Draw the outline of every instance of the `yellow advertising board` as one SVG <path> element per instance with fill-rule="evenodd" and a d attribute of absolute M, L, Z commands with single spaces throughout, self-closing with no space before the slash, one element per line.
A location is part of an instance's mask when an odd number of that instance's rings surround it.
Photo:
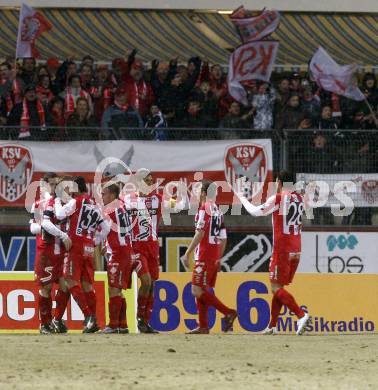
<path fill-rule="evenodd" d="M 308 328 L 309 333 L 349 333 L 372 332 L 376 331 L 378 324 L 378 275 L 296 274 L 293 285 L 287 288 L 296 298 L 299 305 L 312 316 L 312 323 Z M 272 295 L 269 289 L 269 281 L 268 274 L 262 273 L 219 273 L 215 291 L 217 296 L 227 305 L 238 310 L 238 318 L 234 326 L 234 332 L 260 332 L 268 325 L 270 318 L 270 304 Z M 197 326 L 197 313 L 195 301 L 190 291 L 191 273 L 162 273 L 161 278 L 156 284 L 155 291 L 156 297 L 152 322 L 152 326 L 159 331 L 179 333 L 186 332 Z M 294 314 L 288 312 L 287 308 L 283 307 L 278 325 L 280 332 L 289 333 L 295 333 L 296 319 Z M 221 322 L 222 314 L 212 309 L 209 312 L 209 324 L 212 332 L 221 332 L 222 326 Z"/>

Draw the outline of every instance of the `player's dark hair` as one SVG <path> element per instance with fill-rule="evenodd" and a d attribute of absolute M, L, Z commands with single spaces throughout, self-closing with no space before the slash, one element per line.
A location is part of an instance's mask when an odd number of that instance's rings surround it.
<path fill-rule="evenodd" d="M 86 193 L 87 191 L 86 183 L 84 178 L 82 176 L 78 176 L 74 178 L 74 182 L 78 185 L 78 191 L 81 193 Z"/>
<path fill-rule="evenodd" d="M 120 198 L 119 197 L 120 192 L 120 188 L 118 184 L 114 183 L 110 185 L 105 185 L 105 189 L 106 187 L 110 192 L 111 193 L 115 195 L 116 199 Z"/>
<path fill-rule="evenodd" d="M 277 179 L 282 183 L 295 183 L 295 176 L 293 172 L 285 170 L 281 170 L 277 175 Z"/>
<path fill-rule="evenodd" d="M 205 179 L 201 181 L 202 184 L 201 191 L 206 193 L 206 196 L 211 199 L 215 199 L 217 190 L 217 187 L 215 183 L 209 180 Z"/>
<path fill-rule="evenodd" d="M 42 180 L 45 182 L 48 182 L 49 179 L 57 178 L 58 177 L 56 173 L 52 172 L 48 172 L 43 176 Z"/>

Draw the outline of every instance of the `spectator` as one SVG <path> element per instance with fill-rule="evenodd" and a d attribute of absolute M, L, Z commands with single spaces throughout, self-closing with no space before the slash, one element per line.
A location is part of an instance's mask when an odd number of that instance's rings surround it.
<path fill-rule="evenodd" d="M 286 109 L 281 111 L 279 116 L 277 118 L 276 128 L 279 130 L 286 129 L 299 129 L 300 125 L 305 117 L 302 109 L 300 105 L 300 98 L 298 94 L 294 93 L 290 97 L 287 104 Z"/>
<path fill-rule="evenodd" d="M 176 72 L 177 64 L 177 60 L 172 60 L 169 65 L 166 63 L 160 63 L 156 60 L 152 61 L 151 78 L 151 84 L 153 91 L 155 97 L 156 97 L 158 106 L 160 103 L 160 99 L 163 93 L 164 89 L 168 88 Z"/>
<path fill-rule="evenodd" d="M 161 129 L 167 128 L 167 122 L 164 116 L 157 105 L 152 105 L 150 110 L 150 114 L 147 119 L 145 126 L 145 128 L 147 128 L 152 129 L 151 133 L 154 137 L 155 140 L 166 140 L 167 138 L 166 132 Z"/>
<path fill-rule="evenodd" d="M 273 88 L 269 88 L 269 84 L 263 83 L 258 87 L 258 93 L 253 96 L 252 103 L 255 113 L 253 121 L 253 128 L 256 130 L 267 130 L 272 129 L 273 123 L 273 112 L 275 97 L 275 91 Z"/>
<path fill-rule="evenodd" d="M 90 107 L 90 111 L 93 112 L 91 98 L 88 92 L 84 91 L 81 87 L 81 79 L 78 74 L 70 76 L 69 80 L 68 85 L 64 91 L 59 95 L 64 98 L 65 102 L 65 112 L 67 118 L 73 113 L 76 107 L 77 98 L 81 97 L 85 98 L 88 102 Z"/>
<path fill-rule="evenodd" d="M 15 79 L 13 74 L 11 65 L 9 63 L 5 62 L 0 65 L 0 98 L 4 99 L 6 114 L 8 116 L 12 109 L 14 105 L 19 103 L 23 101 L 22 90 L 24 89 L 24 85 L 21 79 L 17 78 Z"/>
<path fill-rule="evenodd" d="M 141 118 L 138 112 L 133 108 L 129 105 L 128 101 L 127 90 L 124 86 L 116 90 L 115 95 L 114 104 L 107 109 L 104 113 L 102 119 L 101 126 L 103 129 L 106 136 L 110 135 L 110 131 L 107 131 L 107 129 L 112 128 L 116 129 L 123 128 L 143 128 L 143 123 Z"/>
<path fill-rule="evenodd" d="M 94 115 L 97 121 L 100 122 L 103 114 L 106 109 L 110 107 L 113 101 L 113 86 L 110 77 L 107 65 L 98 65 L 97 68 L 93 85 L 91 89 L 91 93 L 93 100 L 94 111 Z"/>
<path fill-rule="evenodd" d="M 13 126 L 20 126 L 18 138 L 26 138 L 30 137 L 39 139 L 41 135 L 41 131 L 45 130 L 46 122 L 45 115 L 45 111 L 42 104 L 39 100 L 36 93 L 36 88 L 34 85 L 30 85 L 25 88 L 24 98 L 22 102 L 14 106 L 9 116 L 8 125 Z M 40 129 L 33 129 L 30 127 L 35 127 Z"/>
<path fill-rule="evenodd" d="M 151 85 L 144 80 L 144 67 L 142 61 L 137 59 L 132 61 L 129 73 L 127 75 L 125 84 L 128 89 L 128 100 L 131 107 L 138 111 L 142 118 L 147 115 L 154 100 L 153 92 Z"/>
<path fill-rule="evenodd" d="M 56 78 L 55 82 L 57 90 L 58 91 L 60 92 L 64 90 L 68 85 L 68 83 L 71 77 L 72 76 L 77 74 L 77 66 L 75 62 L 69 59 L 65 61 L 62 64 L 58 69 L 56 73 Z"/>
<path fill-rule="evenodd" d="M 313 94 L 310 84 L 303 89 L 303 94 L 302 107 L 305 114 L 311 119 L 312 123 L 317 124 L 320 118 L 320 113 L 321 109 L 320 100 L 318 96 Z"/>
<path fill-rule="evenodd" d="M 362 88 L 361 88 L 373 110 L 377 110 L 378 104 L 378 95 L 377 80 L 374 74 L 372 73 L 366 73 L 364 76 L 362 84 Z M 365 108 L 368 109 L 368 107 Z"/>
<path fill-rule="evenodd" d="M 190 100 L 188 106 L 187 111 L 181 123 L 181 127 L 190 128 L 203 128 L 210 127 L 209 122 L 203 112 L 201 104 L 198 100 Z"/>
<path fill-rule="evenodd" d="M 53 93 L 51 89 L 51 85 L 50 76 L 48 75 L 40 75 L 38 84 L 36 88 L 36 92 L 39 100 L 46 106 L 53 97 Z"/>
<path fill-rule="evenodd" d="M 290 77 L 290 89 L 291 93 L 295 93 L 299 95 L 300 97 L 302 94 L 302 90 L 301 79 L 300 74 L 295 72 Z"/>
<path fill-rule="evenodd" d="M 46 62 L 46 67 L 47 65 L 48 72 L 53 82 L 55 80 L 56 76 L 56 74 L 60 66 L 60 63 L 58 59 L 56 58 L 49 58 Z"/>
<path fill-rule="evenodd" d="M 245 115 L 242 115 L 241 109 L 241 105 L 237 102 L 235 101 L 230 105 L 229 112 L 223 119 L 220 124 L 221 129 L 222 128 L 229 129 L 241 129 L 248 128 L 250 127 L 247 121 L 250 116 L 252 116 L 251 112 Z"/>
<path fill-rule="evenodd" d="M 201 105 L 203 114 L 210 127 L 218 127 L 218 102 L 210 88 L 210 84 L 207 82 L 202 82 L 199 89 L 197 89 L 193 94 L 194 100 L 198 100 Z"/>
<path fill-rule="evenodd" d="M 85 63 L 81 66 L 80 71 L 80 73 L 81 85 L 84 90 L 89 93 L 90 93 L 92 85 L 93 85 L 93 71 L 91 66 Z"/>
<path fill-rule="evenodd" d="M 278 88 L 276 92 L 276 115 L 280 115 L 282 110 L 286 108 L 288 102 L 291 95 L 290 90 L 290 83 L 288 78 L 282 78 L 279 83 Z"/>
<path fill-rule="evenodd" d="M 87 55 L 85 56 L 84 56 L 82 60 L 81 67 L 85 66 L 89 66 L 92 70 L 94 66 L 94 61 L 93 57 L 89 56 L 91 55 Z"/>
<path fill-rule="evenodd" d="M 59 127 L 65 127 L 66 125 L 66 120 L 64 110 L 64 100 L 60 97 L 53 97 L 50 101 L 48 105 L 47 112 L 47 120 L 48 126 Z"/>
<path fill-rule="evenodd" d="M 321 110 L 321 115 L 319 123 L 318 128 L 324 130 L 328 129 L 332 129 L 334 130 L 338 129 L 338 125 L 336 120 L 332 115 L 332 110 L 330 106 L 323 106 Z"/>
<path fill-rule="evenodd" d="M 88 101 L 84 97 L 78 98 L 75 110 L 70 116 L 67 121 L 67 128 L 80 128 L 80 131 L 76 131 L 68 130 L 69 137 L 75 140 L 79 140 L 80 138 L 89 139 L 98 139 L 98 132 L 89 129 L 98 126 L 98 124 L 93 116 L 91 115 Z"/>
<path fill-rule="evenodd" d="M 36 74 L 36 62 L 35 58 L 24 58 L 22 64 L 21 72 L 19 76 L 22 81 L 23 81 L 24 85 L 29 85 L 33 83 L 34 83 Z"/>

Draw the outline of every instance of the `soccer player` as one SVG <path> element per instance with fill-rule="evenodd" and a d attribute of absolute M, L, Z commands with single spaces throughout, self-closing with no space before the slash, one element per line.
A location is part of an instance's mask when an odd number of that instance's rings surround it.
<path fill-rule="evenodd" d="M 104 221 L 99 210 L 95 205 L 93 199 L 88 195 L 85 181 L 83 177 L 79 176 L 74 179 L 74 182 L 77 186 L 78 192 L 75 192 L 74 197 L 63 206 L 60 197 L 55 198 L 55 213 L 59 219 L 64 219 L 69 217 L 67 231 L 72 243 L 72 247 L 64 261 L 63 274 L 70 292 L 73 297 L 85 316 L 83 333 L 93 333 L 99 330 L 96 319 L 96 299 L 95 292 L 93 288 L 95 266 L 94 261 L 94 247 L 104 240 L 109 232 L 109 226 Z"/>
<path fill-rule="evenodd" d="M 131 285 L 131 276 L 133 269 L 131 234 L 131 224 L 129 215 L 126 211 L 123 202 L 119 199 L 120 189 L 118 185 L 114 183 L 104 184 L 102 192 L 102 197 L 105 208 L 103 213 L 110 227 L 110 231 L 107 237 L 107 243 L 106 247 L 110 256 L 107 266 L 107 270 L 109 289 L 109 315 L 110 319 L 109 323 L 102 332 L 107 334 L 118 333 L 124 334 L 129 333 L 126 316 L 126 300 L 122 294 L 122 289 L 128 289 Z"/>
<path fill-rule="evenodd" d="M 132 228 L 132 244 L 135 255 L 134 260 L 134 268 L 141 282 L 141 285 L 138 292 L 138 308 L 137 312 L 138 328 L 141 333 L 158 333 L 149 323 L 151 318 L 154 301 L 154 287 L 155 281 L 159 279 L 160 253 L 158 234 L 158 228 L 163 209 L 172 212 L 176 212 L 184 209 L 185 199 L 171 204 L 172 199 L 168 201 L 163 199 L 163 196 L 152 190 L 154 186 L 153 178 L 150 171 L 146 169 L 140 169 L 137 173 L 139 192 L 127 194 L 124 198 L 125 206 L 130 216 Z"/>
<path fill-rule="evenodd" d="M 30 221 L 30 230 L 32 234 L 36 234 L 36 238 L 37 244 L 36 249 L 35 272 L 35 278 L 39 286 L 38 304 L 40 321 L 40 334 L 49 334 L 54 332 L 63 333 L 67 332 L 67 328 L 62 320 L 56 325 L 52 319 L 52 302 L 51 291 L 53 283 L 59 283 L 59 288 L 56 297 L 57 305 L 57 309 L 63 313 L 65 311 L 68 299 L 64 301 L 58 297 L 69 295 L 65 284 L 62 275 L 64 251 L 70 249 L 71 245 L 71 241 L 66 233 L 56 226 L 58 222 L 54 214 L 54 208 L 55 188 L 57 179 L 57 175 L 52 172 L 45 174 L 42 180 L 47 184 L 49 192 L 45 198 L 43 196 L 32 206 L 32 210 L 33 215 Z"/>
<path fill-rule="evenodd" d="M 209 334 L 208 321 L 208 310 L 211 305 L 224 314 L 225 332 L 232 329 L 233 323 L 237 316 L 237 312 L 226 306 L 213 294 L 207 289 L 215 287 L 217 274 L 220 269 L 220 260 L 223 254 L 226 244 L 227 235 L 224 225 L 224 217 L 215 202 L 216 198 L 216 184 L 204 179 L 201 184 L 200 197 L 200 208 L 195 218 L 196 226 L 196 232 L 182 259 L 186 267 L 189 268 L 189 257 L 195 249 L 195 262 L 193 270 L 192 283 L 192 293 L 196 299 L 199 318 L 199 326 L 188 333 L 191 334 Z"/>
<path fill-rule="evenodd" d="M 273 232 L 273 251 L 269 267 L 269 274 L 273 296 L 271 307 L 271 319 L 269 325 L 263 333 L 269 335 L 277 334 L 277 323 L 280 311 L 283 305 L 287 306 L 291 312 L 295 313 L 298 319 L 296 335 L 300 335 L 304 333 L 306 327 L 310 320 L 309 314 L 304 312 L 298 305 L 295 299 L 284 287 L 292 282 L 300 260 L 301 244 L 302 216 L 304 211 L 305 205 L 303 197 L 299 192 L 294 191 L 289 187 L 293 185 L 294 179 L 293 174 L 287 171 L 281 171 L 277 178 L 277 194 L 268 198 L 265 204 L 259 206 L 255 206 L 251 203 L 240 193 L 236 193 L 247 212 L 253 216 L 264 216 L 272 214 Z"/>

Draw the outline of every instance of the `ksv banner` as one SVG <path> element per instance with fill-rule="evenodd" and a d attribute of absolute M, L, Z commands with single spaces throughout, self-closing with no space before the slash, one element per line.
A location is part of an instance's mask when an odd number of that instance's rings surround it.
<path fill-rule="evenodd" d="M 95 170 L 101 161 L 107 157 L 119 158 L 119 163 L 110 163 L 103 171 L 104 176 L 113 176 L 127 173 L 125 165 L 134 171 L 140 168 L 147 168 L 152 171 L 154 177 L 160 184 L 158 190 L 162 191 L 165 184 L 171 181 L 184 181 L 190 193 L 193 183 L 205 178 L 225 184 L 219 190 L 218 203 L 231 204 L 233 196 L 227 183 L 234 185 L 238 178 L 245 175 L 250 183 L 269 183 L 272 179 L 272 148 L 270 139 L 239 141 L 173 141 L 167 142 L 145 141 L 98 141 L 49 143 L 47 148 L 45 142 L 0 142 L 0 207 L 23 207 L 25 203 L 25 194 L 31 182 L 39 180 L 45 172 L 53 171 L 59 174 L 83 175 L 89 183 L 93 183 Z M 254 192 L 254 196 L 260 197 L 266 186 Z M 89 190 L 93 194 L 93 184 Z"/>
<path fill-rule="evenodd" d="M 341 200 L 342 190 L 346 191 L 346 195 L 350 198 L 355 207 L 378 207 L 378 173 L 373 173 L 369 174 L 365 173 L 343 174 L 327 174 L 305 173 L 300 173 L 296 175 L 297 181 L 302 181 L 308 186 L 313 187 L 319 198 L 318 203 L 318 207 L 331 207 L 332 204 L 336 205 L 345 204 Z M 352 182 L 353 189 L 346 190 L 346 185 L 344 187 L 342 182 Z"/>
<path fill-rule="evenodd" d="M 378 297 L 378 275 L 323 275 L 299 274 L 295 277 L 293 285 L 288 288 L 296 297 L 303 310 L 308 311 L 312 317 L 312 323 L 308 328 L 308 332 L 320 334 L 329 333 L 348 333 L 375 332 L 378 325 L 378 300 L 373 297 Z M 271 296 L 268 275 L 263 273 L 255 274 L 219 273 L 215 292 L 226 305 L 236 308 L 238 312 L 238 319 L 234 325 L 234 332 L 255 333 L 261 332 L 268 326 L 270 319 L 270 308 Z M 152 320 L 152 326 L 159 331 L 164 332 L 182 333 L 197 327 L 197 312 L 195 300 L 191 293 L 191 273 L 167 273 L 162 275 L 160 280 L 156 282 L 155 291 L 156 298 Z M 285 333 L 294 333 L 296 328 L 296 316 L 283 307 L 278 324 L 279 331 Z M 220 332 L 223 325 L 221 319 L 223 315 L 210 308 L 209 313 L 209 324 L 212 332 Z"/>
<path fill-rule="evenodd" d="M 318 273 L 333 273 L 346 274 L 350 273 L 373 274 L 378 274 L 378 263 L 377 258 L 378 248 L 377 233 L 359 232 L 304 232 L 302 236 L 302 251 L 301 260 L 298 268 L 298 272 Z"/>

